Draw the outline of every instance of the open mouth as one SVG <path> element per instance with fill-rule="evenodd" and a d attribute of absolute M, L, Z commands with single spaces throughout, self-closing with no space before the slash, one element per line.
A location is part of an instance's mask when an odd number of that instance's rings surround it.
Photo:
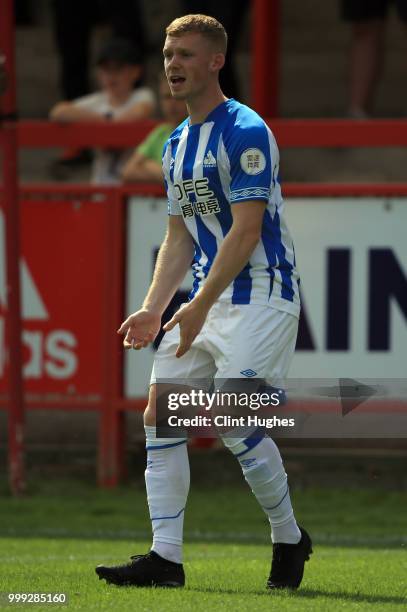
<path fill-rule="evenodd" d="M 185 82 L 185 78 L 180 76 L 171 76 L 170 79 L 170 83 L 173 84 L 179 84 Z"/>

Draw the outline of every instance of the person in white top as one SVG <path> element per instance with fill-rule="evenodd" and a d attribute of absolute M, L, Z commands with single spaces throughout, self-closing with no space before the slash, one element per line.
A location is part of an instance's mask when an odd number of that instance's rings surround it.
<path fill-rule="evenodd" d="M 155 95 L 150 88 L 138 85 L 143 73 L 143 67 L 137 50 L 128 40 L 117 38 L 106 41 L 98 55 L 96 65 L 96 76 L 101 90 L 72 101 L 63 101 L 56 104 L 50 111 L 50 119 L 58 122 L 113 121 L 128 122 L 151 117 L 154 113 L 156 106 Z M 96 150 L 92 171 L 91 182 L 97 184 L 115 184 L 120 183 L 120 173 L 123 166 L 131 155 L 132 150 Z"/>

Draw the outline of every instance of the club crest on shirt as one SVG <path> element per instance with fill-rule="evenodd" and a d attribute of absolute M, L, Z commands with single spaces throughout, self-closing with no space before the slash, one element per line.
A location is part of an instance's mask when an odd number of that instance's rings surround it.
<path fill-rule="evenodd" d="M 249 148 L 242 153 L 240 157 L 240 164 L 242 169 L 246 174 L 251 175 L 255 175 L 259 174 L 265 170 L 266 166 L 266 159 L 263 153 L 260 149 L 254 148 Z"/>

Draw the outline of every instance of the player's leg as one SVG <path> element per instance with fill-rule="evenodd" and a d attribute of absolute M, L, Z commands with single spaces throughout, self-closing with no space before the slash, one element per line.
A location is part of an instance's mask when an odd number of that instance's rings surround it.
<path fill-rule="evenodd" d="M 100 565 L 96 569 L 99 578 L 120 586 L 144 586 L 183 587 L 185 578 L 182 562 L 182 543 L 184 511 L 189 488 L 189 466 L 187 450 L 187 439 L 161 439 L 156 436 L 155 418 L 156 406 L 156 384 L 151 384 L 148 403 L 144 415 L 144 422 L 146 435 L 147 465 L 145 472 L 146 489 L 153 534 L 153 542 L 150 552 L 144 555 L 134 555 L 129 563 L 110 567 Z"/>
<path fill-rule="evenodd" d="M 161 438 L 156 436 L 156 421 L 157 387 L 162 379 L 173 381 L 178 393 L 187 390 L 179 383 L 185 379 L 200 378 L 198 379 L 211 378 L 215 370 L 215 365 L 211 355 L 202 349 L 202 333 L 197 337 L 189 351 L 180 359 L 175 358 L 175 352 L 179 342 L 179 326 L 165 335 L 155 358 L 151 380 L 149 401 L 144 416 L 144 421 L 146 436 L 147 464 L 145 475 L 148 502 L 153 534 L 152 550 L 163 558 L 176 563 L 182 563 L 183 522 L 190 481 L 189 463 L 186 436 L 178 438 Z"/>
<path fill-rule="evenodd" d="M 149 399 L 144 418 L 146 436 L 147 464 L 145 476 L 148 503 L 152 527 L 153 539 L 151 551 L 146 555 L 136 555 L 129 564 L 113 567 L 100 566 L 95 570 L 101 579 L 120 585 L 181 587 L 185 584 L 185 578 L 182 563 L 183 524 L 185 507 L 189 489 L 189 465 L 186 436 L 178 438 L 161 438 L 157 436 L 156 427 L 157 386 L 161 379 L 173 381 L 179 391 L 184 388 L 176 382 L 191 378 L 212 378 L 215 371 L 215 363 L 210 355 L 200 347 L 200 336 L 197 337 L 188 353 L 178 360 L 175 356 L 175 351 L 179 341 L 179 330 L 178 326 L 165 335 L 157 352 L 152 372 Z"/>
<path fill-rule="evenodd" d="M 147 497 L 153 534 L 152 550 L 165 559 L 177 563 L 182 563 L 183 520 L 185 507 L 189 490 L 190 478 L 189 462 L 187 448 L 187 438 L 161 438 L 156 436 L 156 422 L 155 418 L 156 398 L 156 384 L 151 384 L 149 402 L 144 415 L 144 422 L 146 438 L 147 464 L 145 474 Z"/>
<path fill-rule="evenodd" d="M 308 534 L 297 526 L 291 502 L 287 477 L 279 451 L 273 440 L 262 431 L 254 429 L 241 436 L 241 430 L 234 431 L 221 435 L 225 446 L 235 455 L 241 466 L 243 474 L 257 500 L 269 519 L 270 523 L 275 554 L 283 552 L 283 567 L 276 563 L 273 579 L 269 581 L 269 587 L 298 586 L 302 578 L 304 563 L 311 551 L 311 544 Z M 224 354 L 217 358 L 218 371 L 216 380 L 221 380 L 242 378 L 247 370 L 255 372 L 257 377 L 271 381 L 281 380 L 286 377 L 294 352 L 298 328 L 298 319 L 292 315 L 266 307 L 252 306 L 228 306 L 234 312 L 224 313 L 224 319 L 236 328 L 226 330 L 229 338 L 216 342 Z M 287 567 L 286 558 L 290 560 Z"/>
<path fill-rule="evenodd" d="M 297 544 L 301 538 L 301 533 L 294 516 L 294 512 L 291 502 L 287 477 L 278 447 L 270 437 L 262 430 L 253 430 L 245 437 L 238 437 L 240 432 L 232 431 L 222 436 L 224 444 L 235 456 L 239 462 L 244 476 L 258 502 L 268 517 L 271 527 L 271 535 L 273 543 L 280 543 Z"/>
<path fill-rule="evenodd" d="M 256 306 L 230 306 L 235 312 L 236 330 L 230 332 L 222 357 L 217 359 L 218 371 L 215 380 L 242 379 L 246 370 L 252 370 L 258 379 L 282 380 L 286 377 L 295 347 L 298 327 L 298 319 L 292 315 L 268 307 Z M 254 494 L 270 520 L 273 542 L 281 542 L 296 544 L 302 537 L 294 517 L 288 488 L 287 477 L 278 448 L 272 439 L 263 432 L 254 430 L 245 438 L 236 437 L 233 431 L 223 436 L 224 443 L 238 459 L 244 475 Z"/>

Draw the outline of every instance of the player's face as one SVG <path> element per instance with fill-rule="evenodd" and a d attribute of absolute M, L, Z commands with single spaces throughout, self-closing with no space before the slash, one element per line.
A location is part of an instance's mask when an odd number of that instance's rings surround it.
<path fill-rule="evenodd" d="M 174 98 L 185 100 L 187 101 L 203 93 L 207 87 L 210 81 L 218 71 L 217 65 L 215 59 L 217 55 L 210 43 L 200 33 L 193 33 L 184 35 L 179 37 L 167 36 L 163 50 L 164 60 L 164 66 L 171 92 Z"/>

